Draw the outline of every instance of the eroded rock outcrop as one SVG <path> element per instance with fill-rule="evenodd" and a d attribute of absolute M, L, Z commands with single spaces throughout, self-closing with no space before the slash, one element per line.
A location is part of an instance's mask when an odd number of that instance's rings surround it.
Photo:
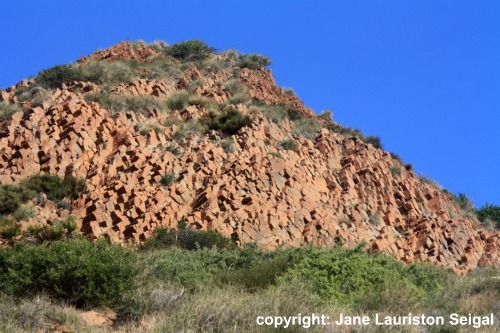
<path fill-rule="evenodd" d="M 208 112 L 200 105 L 190 105 L 170 114 L 155 109 L 142 113 L 112 113 L 96 103 L 85 101 L 85 94 L 99 91 L 99 87 L 90 83 L 76 82 L 51 92 L 51 100 L 0 121 L 0 183 L 12 183 L 36 173 L 49 173 L 63 177 L 70 175 L 84 178 L 87 184 L 85 192 L 73 203 L 71 215 L 76 217 L 80 231 L 96 238 L 104 236 L 116 241 L 145 240 L 157 226 L 176 227 L 179 221 L 186 220 L 192 227 L 215 230 L 234 239 L 241 244 L 255 242 L 269 248 L 310 244 L 329 246 L 339 243 L 352 247 L 365 240 L 371 250 L 391 253 L 404 262 L 429 261 L 452 269 L 457 272 L 465 272 L 480 265 L 499 265 L 500 233 L 484 231 L 475 218 L 465 216 L 449 194 L 418 179 L 413 172 L 407 171 L 388 153 L 354 138 L 348 138 L 324 128 L 308 138 L 293 133 L 293 125 L 287 118 L 278 124 L 261 114 L 252 114 L 253 122 L 232 136 L 231 150 L 222 146 L 226 139 L 214 132 L 204 135 L 191 134 L 181 140 L 174 137 L 179 125 L 173 124 L 143 133 L 137 125 L 151 119 L 161 123 L 174 114 L 182 119 L 194 119 Z M 233 72 L 226 70 L 205 75 L 195 68 L 190 68 L 176 81 L 141 79 L 114 87 L 110 93 L 133 96 L 144 95 L 167 98 L 198 79 L 197 93 L 218 103 L 225 103 L 229 97 L 222 84 Z M 272 105 L 283 103 L 298 110 L 306 117 L 316 117 L 297 97 L 288 95 L 276 85 L 270 70 L 239 70 L 238 78 L 246 87 L 251 98 Z M 125 43 L 79 60 L 145 59 L 157 51 L 149 46 L 133 47 Z M 0 99 L 14 103 L 16 86 L 1 92 Z M 296 140 L 298 151 L 278 148 L 283 140 Z M 172 184 L 162 185 L 162 177 L 168 174 L 176 179 Z M 69 213 L 50 207 L 56 216 Z M 181 153 L 177 154 L 166 148 L 176 146 Z M 243 112 L 249 112 L 245 105 L 236 105 Z M 39 214 L 48 221 L 50 214 Z"/>

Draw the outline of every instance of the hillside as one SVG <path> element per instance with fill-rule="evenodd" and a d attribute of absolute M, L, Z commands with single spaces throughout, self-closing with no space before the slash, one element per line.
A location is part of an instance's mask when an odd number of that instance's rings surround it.
<path fill-rule="evenodd" d="M 339 243 L 351 248 L 363 241 L 367 242 L 369 251 L 390 253 L 403 262 L 428 261 L 458 272 L 466 272 L 478 266 L 499 266 L 500 232 L 483 230 L 476 217 L 461 209 L 452 195 L 426 179 L 418 176 L 394 155 L 379 148 L 379 142 L 335 123 L 327 112 L 317 116 L 291 91 L 278 87 L 267 65 L 269 59 L 256 55 L 240 55 L 233 51 L 216 54 L 196 43 L 190 48 L 176 50 L 159 43 L 152 44 L 124 42 L 79 59 L 77 63 L 43 71 L 39 75 L 0 92 L 4 113 L 0 120 L 0 184 L 17 184 L 35 174 L 49 174 L 65 179 L 83 179 L 86 185 L 78 194 L 59 199 L 33 198 L 23 204 L 34 212 L 16 223 L 25 231 L 31 226 L 50 225 L 69 216 L 75 217 L 78 231 L 93 238 L 106 237 L 117 242 L 143 242 L 159 226 L 176 228 L 180 221 L 186 221 L 191 228 L 216 231 L 231 238 L 240 245 L 255 242 L 264 248 L 293 247 L 307 244 L 332 246 Z"/>

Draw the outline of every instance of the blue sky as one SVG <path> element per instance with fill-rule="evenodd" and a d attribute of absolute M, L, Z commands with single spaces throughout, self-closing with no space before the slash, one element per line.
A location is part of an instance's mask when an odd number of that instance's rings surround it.
<path fill-rule="evenodd" d="M 270 56 L 273 62 L 271 68 L 279 85 L 293 88 L 306 104 L 318 112 L 328 108 L 334 110 L 334 119 L 344 125 L 360 128 L 365 134 L 380 136 L 386 149 L 399 154 L 404 160 L 413 164 L 417 173 L 423 173 L 453 192 L 465 192 L 479 207 L 486 202 L 500 204 L 500 1 L 389 0 L 369 1 L 150 1 L 92 1 L 78 2 L 56 1 L 22 1 L 20 6 L 13 1 L 2 4 L 0 35 L 3 47 L 0 53 L 0 87 L 7 87 L 45 68 L 74 61 L 79 57 L 126 39 L 151 41 L 161 39 L 171 43 L 198 37 L 220 50 L 234 48 L 243 52 L 257 52 Z"/>

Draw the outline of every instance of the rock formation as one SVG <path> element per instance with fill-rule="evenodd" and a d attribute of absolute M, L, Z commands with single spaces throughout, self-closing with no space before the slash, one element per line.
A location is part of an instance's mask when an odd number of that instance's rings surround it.
<path fill-rule="evenodd" d="M 278 121 L 255 109 L 247 102 L 232 105 L 242 113 L 251 115 L 253 121 L 229 138 L 216 131 L 201 133 L 187 131 L 184 137 L 176 136 L 187 121 L 196 121 L 210 113 L 207 107 L 193 104 L 178 110 L 163 110 L 156 106 L 140 112 L 123 111 L 114 112 L 85 97 L 105 89 L 103 85 L 86 82 L 71 82 L 49 92 L 50 97 L 34 107 L 31 100 L 22 102 L 25 111 L 0 120 L 0 184 L 10 184 L 37 173 L 47 173 L 64 177 L 69 175 L 84 178 L 87 184 L 85 191 L 72 204 L 71 209 L 57 208 L 49 202 L 36 208 L 36 216 L 25 223 L 51 223 L 55 217 L 75 216 L 81 232 L 95 238 L 104 236 L 119 242 L 130 240 L 139 242 L 149 237 L 156 227 L 174 227 L 183 219 L 193 228 L 215 230 L 232 238 L 240 244 L 256 242 L 265 247 L 314 245 L 331 246 L 339 243 L 351 247 L 365 240 L 370 250 L 388 253 L 405 262 L 428 261 L 463 273 L 480 265 L 499 265 L 500 233 L 484 231 L 475 217 L 464 214 L 449 193 L 421 180 L 388 153 L 356 138 L 337 134 L 326 126 L 303 135 L 293 120 L 285 118 Z M 304 121 L 318 118 L 298 97 L 288 94 L 276 85 L 270 70 L 264 68 L 254 70 L 232 66 L 215 71 L 203 71 L 191 64 L 178 79 L 166 80 L 138 76 L 130 82 L 115 85 L 108 90 L 111 96 L 152 96 L 158 99 L 167 99 L 196 82 L 195 88 L 190 90 L 217 105 L 230 104 L 231 95 L 223 84 L 233 78 L 243 84 L 251 101 L 260 103 L 262 110 L 278 104 L 294 109 Z M 145 44 L 134 45 L 126 42 L 77 60 L 82 64 L 88 61 L 114 61 L 128 59 L 144 63 L 152 62 L 161 51 Z M 32 78 L 0 92 L 0 101 L 22 104 L 16 91 L 37 84 Z M 296 141 L 298 149 L 284 149 L 282 143 L 288 140 Z M 162 185 L 163 175 L 172 175 L 172 184 Z M 160 124 L 153 130 L 143 130 L 148 123 Z M 172 117 L 183 121 L 167 123 Z M 225 55 L 212 55 L 214 61 Z"/>

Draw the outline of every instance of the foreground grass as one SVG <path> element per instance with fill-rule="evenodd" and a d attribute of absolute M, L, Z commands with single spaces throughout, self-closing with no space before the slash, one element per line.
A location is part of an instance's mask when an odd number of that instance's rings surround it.
<path fill-rule="evenodd" d="M 365 253 L 361 247 L 350 250 L 339 248 L 327 249 L 309 248 L 281 250 L 266 252 L 254 247 L 238 249 L 217 234 L 206 235 L 185 229 L 177 231 L 161 231 L 140 249 L 124 249 L 117 245 L 101 242 L 94 244 L 82 239 L 71 239 L 39 245 L 23 244 L 0 250 L 0 332 L 45 332 L 54 331 L 77 332 L 342 332 L 377 332 L 377 326 L 360 327 L 314 326 L 307 329 L 300 326 L 275 328 L 255 325 L 257 316 L 287 316 L 324 314 L 335 320 L 340 313 L 355 315 L 387 315 L 430 314 L 446 316 L 452 313 L 482 315 L 497 314 L 500 307 L 500 271 L 492 269 L 480 269 L 465 276 L 457 276 L 439 268 L 423 265 L 404 265 L 391 258 Z M 407 326 L 391 328 L 395 332 L 468 332 L 473 330 L 471 326 L 422 327 Z M 84 311 L 116 312 L 116 320 L 105 324 L 85 320 Z M 494 332 L 500 330 L 498 326 L 474 329 L 475 332 Z M 379 332 L 391 331 L 388 326 Z"/>

